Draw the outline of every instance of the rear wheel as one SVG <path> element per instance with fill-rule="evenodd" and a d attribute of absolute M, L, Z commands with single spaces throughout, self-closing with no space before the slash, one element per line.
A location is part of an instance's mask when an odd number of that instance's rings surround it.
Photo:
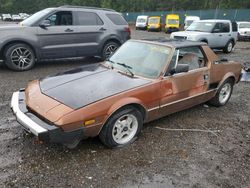
<path fill-rule="evenodd" d="M 12 44 L 8 46 L 4 52 L 4 61 L 5 63 L 8 67 L 9 68 L 16 71 L 25 71 L 31 69 L 35 64 L 35 55 L 33 51 L 28 45 L 21 43 L 15 43 L 17 44 Z"/>
<path fill-rule="evenodd" d="M 133 142 L 134 141 L 141 130 L 143 123 L 143 118 L 141 112 L 135 108 L 131 107 L 127 108 L 125 108 L 119 111 L 112 116 L 104 126 L 99 135 L 101 141 L 107 146 L 111 148 L 120 147 L 124 146 Z"/>
<path fill-rule="evenodd" d="M 118 49 L 120 45 L 118 43 L 114 42 L 109 42 L 106 44 L 105 45 L 102 51 L 102 60 L 106 60 L 107 59 Z"/>
<path fill-rule="evenodd" d="M 225 54 L 226 53 L 231 53 L 234 47 L 234 43 L 231 39 L 226 45 L 223 50 Z"/>
<path fill-rule="evenodd" d="M 234 83 L 232 79 L 227 79 L 220 87 L 217 92 L 217 94 L 209 101 L 210 105 L 211 103 L 212 105 L 217 107 L 225 105 L 229 100 L 231 96 L 233 89 L 233 87 Z"/>

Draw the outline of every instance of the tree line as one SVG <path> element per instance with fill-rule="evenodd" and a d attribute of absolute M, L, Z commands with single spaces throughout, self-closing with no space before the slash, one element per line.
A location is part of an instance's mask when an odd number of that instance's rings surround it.
<path fill-rule="evenodd" d="M 107 8 L 115 9 L 116 11 L 123 12 L 127 12 L 158 11 L 181 10 L 186 10 L 209 9 L 216 9 L 214 8 L 228 9 L 250 8 L 250 0 L 0 0 L 0 13 L 17 13 L 22 12 L 33 13 L 37 11 L 48 7 L 52 7 L 64 5 L 70 5 L 91 6 Z"/>

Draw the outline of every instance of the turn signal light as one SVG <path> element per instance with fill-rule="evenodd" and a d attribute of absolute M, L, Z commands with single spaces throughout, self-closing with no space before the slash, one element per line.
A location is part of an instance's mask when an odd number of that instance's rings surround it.
<path fill-rule="evenodd" d="M 84 124 L 85 126 L 94 124 L 95 122 L 95 120 L 93 118 L 92 120 L 88 120 L 84 122 Z"/>

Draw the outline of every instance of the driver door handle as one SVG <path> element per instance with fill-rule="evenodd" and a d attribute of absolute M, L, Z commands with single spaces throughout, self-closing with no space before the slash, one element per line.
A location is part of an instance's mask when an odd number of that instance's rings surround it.
<path fill-rule="evenodd" d="M 64 31 L 67 32 L 73 32 L 75 30 L 73 30 L 69 28 L 68 28 Z"/>
<path fill-rule="evenodd" d="M 102 31 L 106 31 L 107 29 L 103 27 L 102 27 L 98 30 Z"/>

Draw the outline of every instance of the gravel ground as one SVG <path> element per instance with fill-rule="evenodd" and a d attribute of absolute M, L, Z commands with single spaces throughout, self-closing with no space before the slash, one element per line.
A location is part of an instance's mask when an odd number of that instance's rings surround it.
<path fill-rule="evenodd" d="M 12 72 L 0 64 L 0 167 L 0 187 L 171 187 L 191 187 L 196 188 L 211 187 L 236 188 L 243 187 L 247 188 L 250 184 L 250 108 L 250 83 L 242 82 L 236 85 L 231 99 L 226 106 L 219 108 L 203 105 L 199 105 L 195 107 L 163 118 L 145 125 L 139 138 L 135 143 L 124 148 L 111 150 L 103 146 L 97 138 L 82 141 L 78 148 L 74 150 L 69 150 L 60 145 L 48 144 L 39 144 L 35 138 L 25 133 L 12 114 L 9 105 L 11 94 L 20 88 L 25 87 L 28 81 L 84 64 L 97 62 L 97 59 L 84 59 L 80 61 L 48 62 L 39 63 L 33 70 L 26 72 Z M 234 53 L 227 55 L 218 52 L 219 56 L 242 62 L 248 61 L 250 57 L 250 42 L 239 42 Z M 169 37 L 163 33 L 139 31 L 132 31 L 132 38 Z M 169 131 L 157 129 L 158 127 L 166 128 L 215 130 L 216 132 Z"/>

